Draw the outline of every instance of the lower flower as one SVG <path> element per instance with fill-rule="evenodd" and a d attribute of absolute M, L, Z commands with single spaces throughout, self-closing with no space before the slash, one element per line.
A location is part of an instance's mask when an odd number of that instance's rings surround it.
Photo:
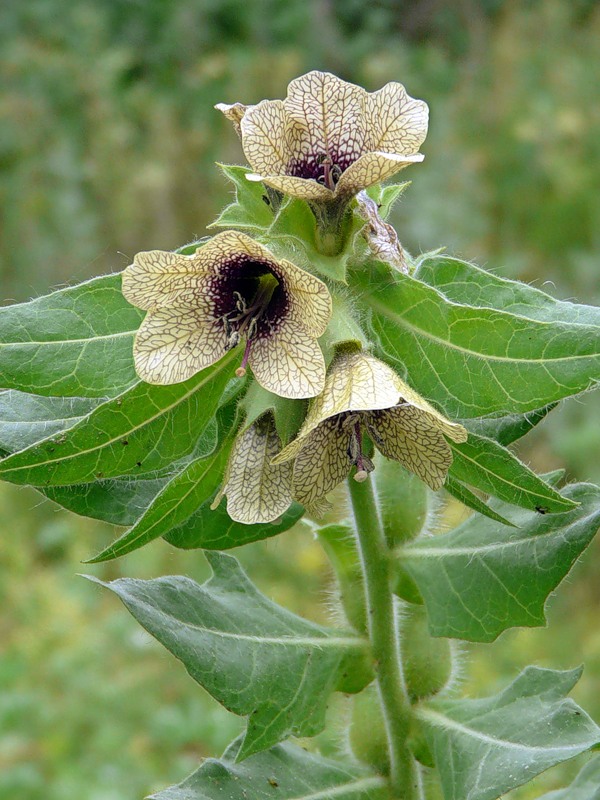
<path fill-rule="evenodd" d="M 281 451 L 281 442 L 276 430 L 272 412 L 267 412 L 242 431 L 235 440 L 221 489 L 213 504 L 213 508 L 218 505 L 223 496 L 227 496 L 227 513 L 235 521 L 247 524 L 273 522 L 285 512 L 292 502 L 292 463 L 276 464 L 272 461 Z"/>
<path fill-rule="evenodd" d="M 275 466 L 293 461 L 292 491 L 295 499 L 307 507 L 320 507 L 325 496 L 354 471 L 354 480 L 365 480 L 374 467 L 365 451 L 366 436 L 383 455 L 399 462 L 434 490 L 442 487 L 452 461 L 452 452 L 445 437 L 457 442 L 465 441 L 468 433 L 464 427 L 447 419 L 398 377 L 390 367 L 365 351 L 341 353 L 330 367 L 322 394 L 315 398 L 297 438 L 272 460 Z"/>

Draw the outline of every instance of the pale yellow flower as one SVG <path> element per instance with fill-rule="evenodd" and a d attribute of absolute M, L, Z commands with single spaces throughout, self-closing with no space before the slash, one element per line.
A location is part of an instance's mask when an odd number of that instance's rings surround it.
<path fill-rule="evenodd" d="M 305 506 L 318 506 L 324 497 L 350 474 L 352 468 L 356 467 L 355 480 L 365 480 L 373 465 L 363 450 L 363 434 L 367 435 L 383 455 L 399 462 L 435 490 L 442 487 L 452 460 L 452 453 L 445 436 L 457 442 L 465 441 L 468 433 L 464 427 L 447 419 L 398 377 L 389 366 L 363 350 L 340 354 L 330 367 L 323 392 L 312 403 L 305 421 L 296 439 L 281 451 L 272 463 L 281 464 L 293 460 L 293 496 Z"/>
<path fill-rule="evenodd" d="M 221 490 L 215 500 L 212 507 L 216 507 L 224 495 L 227 497 L 227 512 L 231 519 L 244 524 L 266 523 L 274 521 L 286 511 L 292 502 L 292 465 L 288 463 L 276 465 L 271 461 L 281 451 L 281 442 L 277 433 L 272 413 L 267 412 L 240 433 L 235 440 Z"/>
<path fill-rule="evenodd" d="M 171 384 L 183 381 L 219 360 L 243 339 L 245 347 L 238 376 L 243 376 L 249 364 L 258 383 L 271 392 L 288 398 L 308 398 L 319 394 L 324 385 L 325 363 L 317 338 L 324 333 L 331 315 L 331 298 L 324 282 L 286 260 L 276 259 L 270 251 L 242 233 L 227 231 L 217 235 L 190 256 L 161 251 L 139 252 L 123 274 L 123 294 L 130 303 L 148 312 L 135 338 L 134 357 L 136 370 L 142 379 L 152 384 Z"/>
<path fill-rule="evenodd" d="M 254 106 L 220 104 L 216 106 L 233 122 L 241 136 L 244 153 L 254 172 L 246 176 L 249 180 L 261 181 L 278 191 L 310 201 L 329 201 L 342 197 L 351 197 L 362 189 L 384 180 L 411 164 L 422 161 L 424 156 L 417 151 L 427 135 L 428 108 L 425 102 L 411 98 L 400 83 L 392 82 L 372 94 L 329 73 L 314 71 L 292 81 L 285 100 L 265 100 Z"/>

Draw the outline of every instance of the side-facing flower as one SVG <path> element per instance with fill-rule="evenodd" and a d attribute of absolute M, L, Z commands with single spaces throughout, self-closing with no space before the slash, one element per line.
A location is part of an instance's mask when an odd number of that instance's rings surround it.
<path fill-rule="evenodd" d="M 418 151 L 427 134 L 428 108 L 425 102 L 411 98 L 400 83 L 391 82 L 372 94 L 329 73 L 313 71 L 292 81 L 285 100 L 265 100 L 254 106 L 220 104 L 216 106 L 233 122 L 241 136 L 244 153 L 255 173 L 247 176 L 250 180 L 262 181 L 273 189 L 310 201 L 328 202 L 341 197 L 351 197 L 362 189 L 384 180 L 409 165 L 424 160 Z"/>
<path fill-rule="evenodd" d="M 332 364 L 328 372 L 323 393 L 313 401 L 299 435 L 274 460 L 273 464 L 281 464 L 294 459 L 293 492 L 295 499 L 307 506 L 318 506 L 324 497 L 350 474 L 352 467 L 357 468 L 354 477 L 357 481 L 365 480 L 374 466 L 363 450 L 363 435 L 367 435 L 383 455 L 399 462 L 435 490 L 442 487 L 452 460 L 452 453 L 445 436 L 457 442 L 465 441 L 468 433 L 464 427 L 447 419 L 400 379 L 389 366 L 364 351 L 341 353 Z"/>
<path fill-rule="evenodd" d="M 139 252 L 123 274 L 123 294 L 130 303 L 148 312 L 135 338 L 134 357 L 136 370 L 142 379 L 152 384 L 169 384 L 181 382 L 216 362 L 244 339 L 245 346 L 241 364 L 236 374 L 242 378 L 249 364 L 257 381 L 267 390 L 288 398 L 309 398 L 320 393 L 324 385 L 325 363 L 317 338 L 324 333 L 331 315 L 331 299 L 325 283 L 288 261 L 275 258 L 271 252 L 243 233 L 227 231 L 217 235 L 191 255 L 160 251 Z"/>
<path fill-rule="evenodd" d="M 245 524 L 266 523 L 274 521 L 286 511 L 292 502 L 292 463 L 274 464 L 273 459 L 281 451 L 281 444 L 272 413 L 267 412 L 238 434 L 233 446 L 221 489 L 213 504 L 214 509 L 225 494 L 227 498 L 227 512 L 232 519 Z"/>

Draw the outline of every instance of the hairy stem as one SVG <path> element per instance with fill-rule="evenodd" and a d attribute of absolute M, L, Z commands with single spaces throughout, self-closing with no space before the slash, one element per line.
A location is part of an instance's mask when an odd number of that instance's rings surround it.
<path fill-rule="evenodd" d="M 362 568 L 366 597 L 368 633 L 376 668 L 376 679 L 386 727 L 390 761 L 390 783 L 394 800 L 418 800 L 421 794 L 417 765 L 407 745 L 411 714 L 411 709 L 402 670 L 400 644 L 394 609 L 391 575 L 392 555 L 385 538 L 374 494 L 371 477 L 360 484 L 350 478 L 348 483 Z"/>

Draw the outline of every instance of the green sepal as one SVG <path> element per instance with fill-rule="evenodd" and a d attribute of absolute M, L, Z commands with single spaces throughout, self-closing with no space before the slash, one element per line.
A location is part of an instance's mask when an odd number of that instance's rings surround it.
<path fill-rule="evenodd" d="M 430 507 L 430 494 L 425 484 L 413 474 L 404 469 L 398 462 L 376 455 L 375 460 L 374 480 L 382 522 L 387 541 L 391 548 L 417 537 L 425 527 Z"/>
<path fill-rule="evenodd" d="M 405 181 L 398 184 L 391 184 L 383 185 L 379 183 L 371 186 L 366 189 L 368 196 L 377 203 L 378 207 L 379 215 L 383 220 L 387 220 L 395 204 L 411 185 L 412 181 Z"/>
<path fill-rule="evenodd" d="M 328 697 L 343 681 L 343 673 L 351 670 L 364 677 L 356 685 L 361 688 L 372 680 L 372 672 L 365 670 L 366 641 L 356 634 L 315 624 L 293 614 L 262 595 L 250 581 L 235 558 L 221 553 L 206 553 L 214 575 L 202 586 L 183 576 L 172 576 L 146 581 L 123 579 L 106 583 L 90 578 L 116 593 L 139 623 L 182 662 L 192 677 L 231 712 L 248 717 L 246 732 L 236 759 L 241 760 L 270 747 L 291 735 L 312 736 L 323 730 Z"/>
<path fill-rule="evenodd" d="M 207 228 L 232 228 L 252 233 L 262 232 L 273 223 L 273 210 L 264 198 L 268 198 L 262 183 L 249 181 L 244 177 L 251 171 L 248 167 L 222 164 L 216 164 L 222 171 L 226 178 L 234 184 L 235 190 L 235 198 Z"/>
<path fill-rule="evenodd" d="M 357 319 L 356 314 L 348 298 L 342 294 L 333 291 L 331 295 L 332 299 L 332 316 L 325 332 L 319 341 L 323 351 L 326 363 L 329 365 L 335 354 L 337 349 L 341 346 L 357 349 L 368 349 L 369 341 Z"/>
<path fill-rule="evenodd" d="M 248 427 L 266 412 L 271 411 L 274 417 L 277 432 L 284 446 L 293 439 L 300 428 L 306 412 L 306 401 L 284 398 L 268 391 L 262 387 L 254 380 L 250 385 L 246 394 L 241 402 L 241 407 L 245 414 L 244 428 Z"/>

